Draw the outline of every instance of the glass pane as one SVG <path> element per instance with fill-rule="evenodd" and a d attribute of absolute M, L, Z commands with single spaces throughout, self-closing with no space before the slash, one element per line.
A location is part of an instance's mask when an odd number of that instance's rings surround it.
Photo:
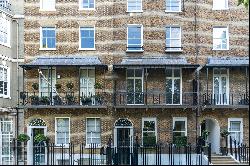
<path fill-rule="evenodd" d="M 144 124 L 143 131 L 155 131 L 155 121 L 144 121 Z"/>
<path fill-rule="evenodd" d="M 180 28 L 176 27 L 172 27 L 171 30 L 171 38 L 180 38 Z"/>
<path fill-rule="evenodd" d="M 172 104 L 172 79 L 167 79 L 166 82 L 166 103 L 168 104 Z"/>
<path fill-rule="evenodd" d="M 175 121 L 174 131 L 185 131 L 185 121 Z"/>
<path fill-rule="evenodd" d="M 127 69 L 127 77 L 134 77 L 134 69 Z"/>
<path fill-rule="evenodd" d="M 180 102 L 180 79 L 175 79 L 174 82 L 174 89 L 173 100 L 173 104 L 179 104 Z"/>
<path fill-rule="evenodd" d="M 130 92 L 134 92 L 134 80 L 132 79 L 127 79 L 127 91 Z"/>
<path fill-rule="evenodd" d="M 173 137 L 178 136 L 185 136 L 185 132 L 173 132 Z"/>
<path fill-rule="evenodd" d="M 166 69 L 166 77 L 172 77 L 172 69 Z"/>
<path fill-rule="evenodd" d="M 180 77 L 180 69 L 174 69 L 174 77 Z"/>
<path fill-rule="evenodd" d="M 135 77 L 142 77 L 142 70 L 140 69 L 135 69 Z"/>
<path fill-rule="evenodd" d="M 240 126 L 241 122 L 239 121 L 231 121 L 230 124 L 230 131 L 240 131 Z"/>

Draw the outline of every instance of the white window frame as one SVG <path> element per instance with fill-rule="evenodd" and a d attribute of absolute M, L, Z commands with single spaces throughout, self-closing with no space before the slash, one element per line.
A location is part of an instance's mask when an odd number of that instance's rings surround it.
<path fill-rule="evenodd" d="M 227 81 L 226 82 L 226 87 L 227 87 L 226 91 L 227 95 L 226 93 L 227 99 L 227 103 L 221 104 L 215 104 L 218 105 L 228 105 L 229 103 L 230 98 L 228 97 L 230 97 L 229 94 L 229 69 L 227 68 L 213 68 L 213 97 L 215 93 L 214 88 L 215 84 L 214 86 L 214 77 L 219 77 L 219 85 L 220 83 L 219 90 L 219 95 L 221 92 L 221 77 L 226 77 Z M 215 74 L 214 71 L 218 69 L 218 70 L 225 69 L 227 70 L 227 74 Z M 215 100 L 214 97 L 213 100 Z"/>
<path fill-rule="evenodd" d="M 212 34 L 213 38 L 213 47 L 212 45 L 213 49 L 211 50 L 229 50 L 229 30 L 228 26 L 214 26 L 213 29 L 213 36 Z M 215 39 L 219 39 L 223 40 L 221 38 L 217 38 L 214 36 L 214 32 L 216 28 L 219 29 L 225 29 L 226 31 L 226 36 L 227 44 L 227 48 L 224 49 L 222 48 L 217 49 L 219 48 L 215 48 L 214 41 Z"/>
<path fill-rule="evenodd" d="M 173 90 L 172 93 L 172 104 L 167 104 L 166 102 L 166 105 L 182 105 L 182 68 L 170 68 L 166 68 L 166 70 L 172 70 L 172 76 L 171 77 L 167 77 L 166 75 L 166 80 L 169 79 L 173 80 L 172 81 L 172 91 L 174 88 L 174 80 L 176 79 L 180 79 L 180 104 L 173 104 Z M 180 77 L 175 77 L 174 74 L 174 70 L 175 70 L 178 69 L 180 72 Z"/>
<path fill-rule="evenodd" d="M 96 50 L 96 46 L 95 48 L 96 43 L 96 39 L 95 32 L 96 34 L 95 26 L 83 26 L 81 27 L 80 25 L 79 30 L 79 50 Z M 94 47 L 92 48 L 82 48 L 81 45 L 81 41 L 82 43 L 81 38 L 81 29 L 89 30 L 91 30 L 89 29 L 94 30 Z"/>
<path fill-rule="evenodd" d="M 212 10 L 228 10 L 229 8 L 228 0 L 213 0 L 213 5 Z M 225 2 L 225 6 L 223 7 L 219 6 L 221 7 L 217 7 L 215 1 L 224 1 Z"/>
<path fill-rule="evenodd" d="M 243 128 L 243 118 L 228 118 L 228 132 L 231 132 L 230 129 L 231 128 L 230 123 L 232 121 L 240 121 L 241 122 L 240 125 L 240 139 L 241 137 L 240 143 L 244 142 L 243 141 L 243 131 L 244 133 Z M 230 136 L 230 134 L 228 137 L 228 141 Z"/>
<path fill-rule="evenodd" d="M 167 43 L 167 40 L 170 40 L 170 47 L 171 45 L 171 40 L 179 40 L 180 42 L 180 48 L 177 49 L 173 48 L 167 48 L 169 49 L 165 48 L 165 53 L 166 52 L 180 52 L 184 51 L 182 49 L 182 33 L 181 33 L 182 31 L 181 26 L 175 25 L 169 25 L 171 26 L 166 26 L 165 35 L 165 46 L 166 48 Z M 179 28 L 179 34 L 180 34 L 179 38 L 172 38 L 172 28 Z M 167 38 L 167 28 L 170 28 L 170 38 Z"/>
<path fill-rule="evenodd" d="M 42 83 L 41 85 L 41 80 L 42 78 L 40 73 L 39 76 L 39 97 L 41 97 L 41 91 L 42 93 L 41 87 Z M 55 75 L 53 75 L 53 72 L 52 73 L 52 79 L 53 81 L 53 76 L 56 78 L 54 78 L 55 80 L 55 84 L 56 84 L 57 79 L 56 74 L 56 67 L 52 67 L 52 71 L 54 70 L 55 70 Z M 45 67 L 41 67 L 40 69 L 39 67 L 40 71 L 44 70 L 48 70 L 48 74 L 49 73 L 51 72 L 51 68 Z M 53 86 L 52 89 L 52 95 L 55 96 L 56 94 L 54 90 L 56 90 L 56 89 L 55 85 L 53 85 L 52 86 Z M 51 87 L 50 88 L 51 85 L 48 85 L 48 94 L 50 91 Z M 48 78 L 46 78 L 49 82 L 49 75 Z M 49 94 L 48 97 L 50 96 Z M 51 83 L 50 81 L 49 83 Z"/>
<path fill-rule="evenodd" d="M 2 16 L 0 16 L 0 24 L 2 24 L 2 26 L 7 26 L 5 27 L 7 31 L 8 32 L 0 32 L 4 34 L 6 33 L 7 41 L 7 43 L 1 42 L 0 41 L 0 45 L 1 45 L 11 48 L 10 42 L 11 38 L 11 34 L 10 31 L 11 33 L 10 27 L 11 29 L 11 21 L 7 19 L 5 14 L 2 13 Z"/>
<path fill-rule="evenodd" d="M 71 120 L 70 122 L 70 117 L 55 117 L 55 145 L 60 146 L 63 144 L 58 144 L 57 141 L 57 119 L 68 119 L 69 121 L 69 143 L 64 144 L 65 147 L 69 146 L 70 140 L 70 134 L 71 136 L 70 131 L 71 127 L 70 129 Z"/>
<path fill-rule="evenodd" d="M 187 117 L 173 117 L 173 125 L 172 129 L 173 135 L 174 137 L 174 132 L 177 132 L 175 131 L 174 130 L 176 120 L 177 121 L 184 121 L 185 123 L 185 136 L 187 136 Z M 176 131 L 179 132 L 184 132 L 182 131 Z"/>
<path fill-rule="evenodd" d="M 56 50 L 56 35 L 57 37 L 56 32 L 56 27 L 44 27 L 40 27 L 40 46 L 39 50 Z M 43 29 L 46 28 L 48 30 L 49 29 L 50 30 L 54 29 L 55 33 L 55 48 L 43 48 L 42 43 L 43 45 Z"/>
<path fill-rule="evenodd" d="M 100 121 L 100 144 L 97 144 L 97 148 L 100 148 L 101 146 L 101 140 L 102 142 L 101 137 L 101 130 L 102 132 L 101 127 L 101 118 L 99 117 L 86 117 L 85 128 L 86 128 L 86 132 L 85 137 L 86 135 L 86 142 L 85 140 L 86 144 L 85 148 L 91 148 L 91 143 L 88 143 L 87 140 L 88 139 L 87 132 L 88 134 L 87 130 L 88 132 L 87 127 L 87 120 L 90 119 L 95 119 L 95 129 L 96 127 L 96 119 L 99 119 Z M 91 137 L 91 139 L 96 138 L 98 137 Z"/>
<path fill-rule="evenodd" d="M 44 0 L 40 0 L 40 7 L 39 11 L 56 11 L 56 7 L 55 9 L 56 4 L 56 0 L 54 0 L 54 5 L 53 7 L 49 8 L 45 8 L 43 5 L 44 1 L 48 1 L 48 0 Z M 51 1 L 53 0 L 50 0 L 49 1 Z"/>
<path fill-rule="evenodd" d="M 143 133 L 146 133 L 151 132 L 152 134 L 152 131 L 143 131 L 144 126 L 144 122 L 147 121 L 154 121 L 155 123 L 155 131 L 154 131 L 156 139 L 156 144 L 157 142 L 157 134 L 158 136 L 157 131 L 157 119 L 155 117 L 151 118 L 147 117 L 143 117 L 142 120 L 142 146 L 143 144 Z"/>
<path fill-rule="evenodd" d="M 8 70 L 7 71 L 7 95 L 4 94 L 4 90 L 3 89 L 3 94 L 0 94 L 0 99 L 1 97 L 7 99 L 11 99 L 10 92 L 10 68 L 8 66 L 0 65 L 0 69 L 4 70 L 4 69 Z M 4 81 L 4 71 L 3 72 L 3 78 L 2 78 Z M 3 87 L 4 89 L 4 85 L 3 83 Z"/>
<path fill-rule="evenodd" d="M 182 12 L 182 0 L 179 0 L 179 10 L 178 11 L 168 10 L 167 9 L 167 1 L 171 1 L 171 2 L 174 0 L 166 0 L 165 3 L 165 12 L 174 12 L 172 13 Z"/>
<path fill-rule="evenodd" d="M 6 157 L 11 159 L 13 160 L 9 160 L 10 163 L 6 165 L 13 164 L 14 164 L 14 151 L 13 153 L 11 146 L 11 142 L 14 137 L 13 124 L 13 119 L 9 119 L 1 118 L 0 121 L 0 148 L 1 146 L 0 151 L 0 157 L 1 155 L 0 161 L 0 165 L 3 165 L 7 163 L 3 163 L 3 158 Z M 8 147 L 9 145 L 9 151 L 10 153 L 6 155 L 4 155 L 2 154 L 3 146 L 2 138 L 3 136 L 7 136 L 9 140 Z M 11 125 L 11 129 L 10 129 L 9 133 L 2 133 L 2 123 L 6 123 Z M 12 154 L 11 153 L 12 150 Z"/>
<path fill-rule="evenodd" d="M 143 68 L 130 68 L 126 70 L 126 83 L 128 79 L 133 79 L 134 83 L 134 91 L 135 89 L 135 81 L 136 79 L 140 79 L 142 82 L 142 94 L 144 91 L 144 72 Z M 134 77 L 136 76 L 132 77 L 128 77 L 127 74 L 127 70 L 134 70 L 134 73 L 136 69 L 138 69 L 142 70 L 142 77 Z M 134 104 L 126 104 L 129 105 L 144 105 L 144 101 L 142 104 L 135 104 L 135 97 L 134 100 Z"/>
<path fill-rule="evenodd" d="M 81 74 L 82 70 L 87 70 L 87 80 L 89 83 L 89 70 L 94 70 L 95 75 L 94 76 L 94 86 L 95 84 L 96 72 L 95 74 L 96 71 L 94 67 L 80 67 L 79 71 L 80 69 L 80 74 Z M 93 98 L 92 96 L 92 105 L 95 105 L 95 97 L 94 99 L 95 93 L 95 87 L 94 90 L 92 94 Z M 80 88 L 79 93 L 80 91 L 80 96 L 82 96 L 81 92 L 81 88 L 84 86 L 80 83 L 82 82 L 79 82 Z M 89 92 L 89 86 L 88 85 L 90 84 L 87 83 L 87 92 Z M 88 93 L 87 96 L 88 97 L 90 97 Z M 81 75 L 80 76 L 80 79 L 82 79 Z M 79 103 L 82 105 L 82 102 Z"/>
<path fill-rule="evenodd" d="M 87 7 L 89 8 L 84 8 L 83 5 L 83 0 L 79 0 L 79 10 L 95 10 L 96 5 L 95 2 L 96 4 L 95 0 L 93 0 L 94 2 L 94 7 L 93 8 Z M 89 1 L 90 0 L 88 0 L 88 1 Z"/>
<path fill-rule="evenodd" d="M 129 27 L 140 27 L 141 29 L 141 45 L 139 46 L 143 47 L 143 25 L 141 24 L 128 24 L 127 27 L 127 48 L 126 52 L 143 52 L 144 51 L 143 48 L 140 50 L 129 50 L 128 47 L 129 43 L 128 42 L 129 37 L 128 39 L 129 31 Z"/>
<path fill-rule="evenodd" d="M 142 7 L 143 9 L 142 2 L 143 0 L 127 0 L 127 12 L 131 13 L 136 12 L 140 13 L 144 11 L 143 10 Z M 140 10 L 129 10 L 129 3 L 133 2 L 134 1 L 134 3 L 140 3 L 140 8 L 141 6 Z M 136 2 L 139 1 L 141 2 Z"/>

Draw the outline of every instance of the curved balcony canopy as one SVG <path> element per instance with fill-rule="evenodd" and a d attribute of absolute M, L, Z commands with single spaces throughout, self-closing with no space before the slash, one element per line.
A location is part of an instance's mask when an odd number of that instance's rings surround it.
<path fill-rule="evenodd" d="M 113 67 L 114 69 L 119 68 L 131 68 L 135 67 L 152 68 L 160 68 L 173 67 L 192 68 L 198 68 L 199 66 L 198 64 L 194 64 L 188 63 L 186 59 L 184 58 L 176 58 L 158 57 L 146 57 L 144 58 L 126 58 L 122 59 L 121 63 L 113 65 Z"/>
<path fill-rule="evenodd" d="M 208 57 L 208 63 L 207 61 L 206 67 L 249 67 L 249 57 Z"/>
<path fill-rule="evenodd" d="M 21 67 L 27 70 L 42 67 L 64 67 L 77 66 L 82 67 L 80 66 L 87 67 L 97 67 L 107 69 L 107 65 L 103 64 L 97 56 L 86 57 L 82 56 L 39 56 L 39 57 L 28 63 L 20 65 L 20 67 Z"/>

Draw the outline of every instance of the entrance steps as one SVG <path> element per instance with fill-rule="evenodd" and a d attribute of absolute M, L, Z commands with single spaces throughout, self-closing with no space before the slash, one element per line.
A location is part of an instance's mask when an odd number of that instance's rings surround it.
<path fill-rule="evenodd" d="M 212 165 L 247 165 L 249 164 L 244 164 L 243 162 L 243 164 L 236 161 L 230 156 L 224 156 L 213 154 L 211 157 L 211 161 Z"/>

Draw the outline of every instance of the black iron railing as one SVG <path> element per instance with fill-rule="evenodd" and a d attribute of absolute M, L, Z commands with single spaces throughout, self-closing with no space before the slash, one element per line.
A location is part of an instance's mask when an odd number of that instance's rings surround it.
<path fill-rule="evenodd" d="M 104 105 L 106 104 L 105 100 L 106 94 L 102 92 L 96 92 L 95 94 L 89 93 L 88 94 L 84 93 L 83 92 L 79 94 L 80 93 L 69 92 L 59 93 L 43 92 L 37 93 L 39 92 L 21 92 L 20 95 L 21 104 L 24 105 L 31 105 L 35 106 L 42 105 L 52 105 L 57 106 L 70 105 L 89 106 L 97 106 Z"/>
<path fill-rule="evenodd" d="M 201 95 L 201 104 L 204 105 L 249 105 L 249 93 L 233 93 L 225 94 L 227 93 L 221 94 L 203 93 Z"/>
<path fill-rule="evenodd" d="M 3 11 L 11 12 L 11 3 L 10 3 L 6 0 L 1 0 L 0 3 L 0 9 L 5 10 Z"/>
<path fill-rule="evenodd" d="M 246 144 L 238 142 L 230 136 L 229 137 L 229 152 L 232 157 L 235 157 L 233 158 L 241 163 L 244 163 L 249 164 L 249 146 Z"/>
<path fill-rule="evenodd" d="M 150 106 L 157 105 L 187 105 L 189 106 L 198 104 L 197 97 L 197 93 L 195 92 L 172 93 L 167 93 L 169 92 L 164 93 L 158 92 L 116 92 L 114 95 L 114 102 L 116 106 L 129 105 L 146 105 Z"/>
<path fill-rule="evenodd" d="M 68 144 L 55 145 L 54 143 L 42 142 L 35 144 L 27 149 L 27 144 L 15 142 L 9 147 L 8 147 L 11 151 L 10 156 L 13 156 L 12 161 L 9 165 L 26 165 L 30 164 L 37 165 L 120 165 L 124 164 L 131 165 L 209 165 L 211 162 L 211 145 L 206 147 L 197 145 L 199 146 L 189 144 L 180 146 L 172 143 L 168 144 L 157 144 L 149 146 L 141 146 L 137 140 L 135 143 L 129 146 L 113 146 L 110 141 L 105 145 L 101 147 L 97 144 L 93 143 L 87 147 L 83 143 L 79 144 L 70 143 Z"/>

